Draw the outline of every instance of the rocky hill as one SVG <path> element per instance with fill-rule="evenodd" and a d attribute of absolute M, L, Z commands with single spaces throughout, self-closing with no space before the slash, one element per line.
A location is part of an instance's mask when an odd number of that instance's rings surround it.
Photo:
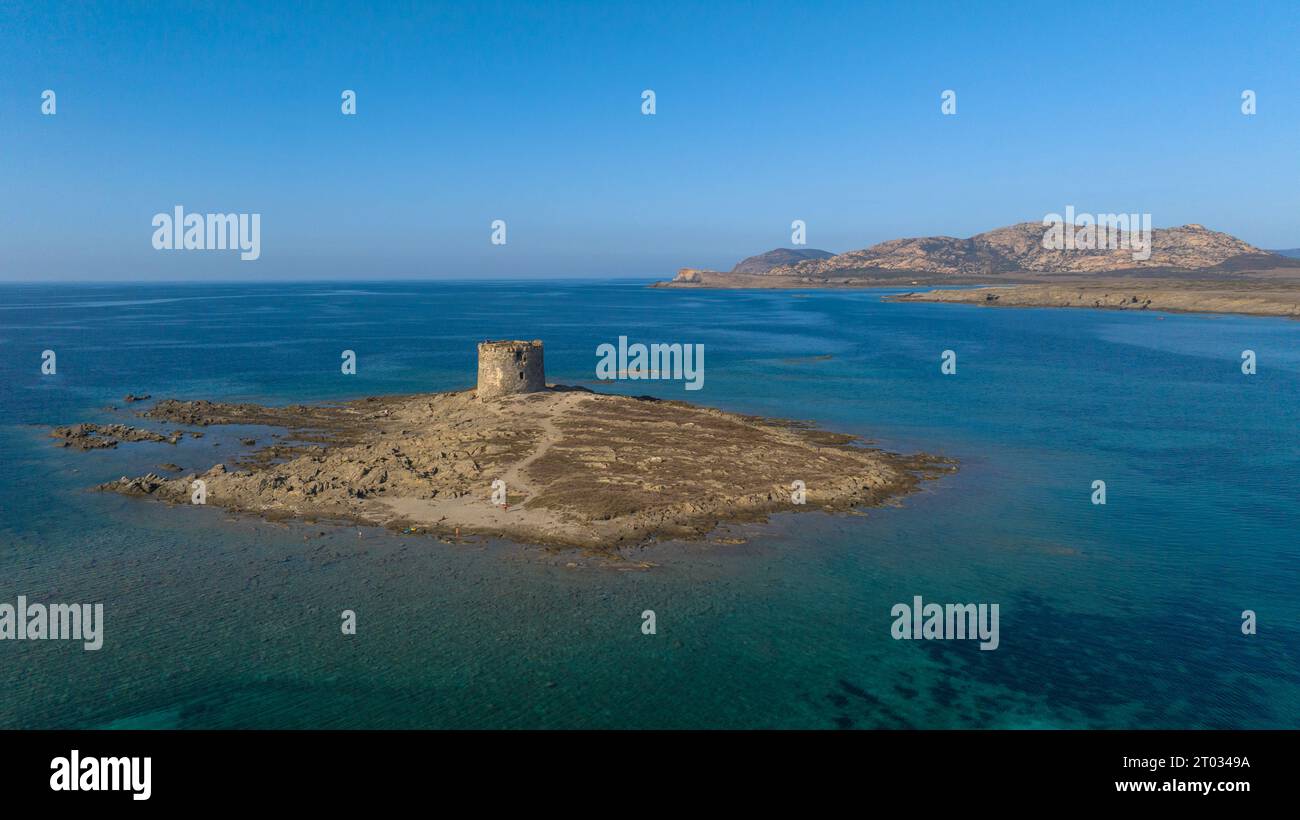
<path fill-rule="evenodd" d="M 770 268 L 766 275 L 821 279 L 867 275 L 887 271 L 959 275 L 979 275 L 1003 273 L 1090 273 L 1145 269 L 1197 270 L 1229 265 L 1236 259 L 1255 265 L 1281 259 L 1232 236 L 1195 224 L 1152 230 L 1149 259 L 1133 250 L 1145 244 L 1126 231 L 1118 234 L 1119 247 L 1098 249 L 1053 249 L 1043 245 L 1047 229 L 1042 223 L 1028 222 L 996 229 L 965 239 L 942 236 L 890 240 L 862 250 L 852 251 L 822 259 L 811 259 Z"/>
<path fill-rule="evenodd" d="M 835 254 L 827 251 L 815 249 L 799 249 L 779 248 L 764 253 L 749 257 L 736 264 L 730 272 L 745 274 L 764 274 L 774 268 L 791 266 L 806 260 L 820 260 L 833 257 Z"/>

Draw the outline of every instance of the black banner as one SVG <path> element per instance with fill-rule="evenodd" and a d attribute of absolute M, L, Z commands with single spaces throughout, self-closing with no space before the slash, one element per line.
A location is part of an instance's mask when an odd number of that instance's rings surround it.
<path fill-rule="evenodd" d="M 1218 809 L 1235 807 L 1255 797 L 1282 799 L 1288 794 L 1295 767 L 1296 732 L 1061 731 L 1057 732 L 952 731 L 920 732 L 662 732 L 98 731 L 10 732 L 4 732 L 1 759 L 8 794 L 54 808 L 245 807 L 284 805 L 334 807 L 397 798 L 416 800 L 473 795 L 490 803 L 552 804 L 561 797 L 626 796 L 634 791 L 639 805 L 680 799 L 683 788 L 706 788 L 740 801 L 765 795 L 840 794 L 860 800 L 921 795 L 937 800 L 979 795 L 981 804 L 1041 806 L 1043 801 L 1186 806 L 1193 802 Z"/>

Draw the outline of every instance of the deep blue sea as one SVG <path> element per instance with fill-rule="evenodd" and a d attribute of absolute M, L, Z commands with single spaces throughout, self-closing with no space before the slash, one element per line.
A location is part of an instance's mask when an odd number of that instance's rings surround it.
<path fill-rule="evenodd" d="M 641 282 L 0 286 L 0 601 L 103 602 L 104 648 L 92 653 L 68 641 L 0 641 L 0 727 L 1300 727 L 1300 323 L 1269 318 L 881 303 L 882 291 L 733 292 L 650 289 Z M 711 543 L 651 545 L 637 554 L 655 568 L 623 572 L 582 555 L 490 540 L 456 546 L 420 536 L 234 517 L 216 508 L 178 507 L 87 491 L 88 486 L 170 462 L 201 470 L 238 452 L 244 430 L 209 429 L 206 438 L 80 453 L 54 447 L 49 428 L 79 421 L 138 421 L 121 399 L 127 394 L 281 403 L 466 388 L 475 380 L 475 342 L 489 338 L 544 339 L 549 381 L 698 402 L 733 411 L 808 420 L 900 452 L 926 451 L 959 459 L 960 470 L 893 506 L 858 515 L 780 514 L 765 525 L 730 527 Z M 597 346 L 618 340 L 704 344 L 705 384 L 699 392 L 667 380 L 594 385 Z M 1000 647 L 981 652 L 973 641 L 894 640 L 890 608 L 918 594 L 927 602 L 999 604 Z M 357 635 L 341 634 L 340 612 L 357 612 Z M 340 373 L 342 350 L 357 352 L 357 375 Z M 957 352 L 957 374 L 940 373 L 941 351 Z M 57 374 L 41 375 L 42 350 L 56 351 Z M 657 635 L 641 634 L 641 612 L 655 610 Z M 1258 373 L 1241 373 L 1242 350 L 1257 352 Z M 1107 504 L 1092 504 L 1092 481 L 1106 481 Z M 1258 634 L 1242 634 L 1243 610 L 1256 612 Z"/>

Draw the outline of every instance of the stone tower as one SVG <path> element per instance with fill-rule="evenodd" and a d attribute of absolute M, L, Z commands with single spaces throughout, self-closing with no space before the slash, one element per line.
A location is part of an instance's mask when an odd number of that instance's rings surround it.
<path fill-rule="evenodd" d="M 540 340 L 528 341 L 503 340 L 480 342 L 478 346 L 477 398 L 485 399 L 508 395 L 537 392 L 545 389 L 543 345 Z"/>

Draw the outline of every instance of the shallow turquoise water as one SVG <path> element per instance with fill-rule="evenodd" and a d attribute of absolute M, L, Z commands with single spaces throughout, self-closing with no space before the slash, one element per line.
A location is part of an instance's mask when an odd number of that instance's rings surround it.
<path fill-rule="evenodd" d="M 0 291 L 0 599 L 105 603 L 105 649 L 94 653 L 67 642 L 0 641 L 0 726 L 473 727 L 1300 727 L 1300 433 L 1300 323 L 1258 318 L 880 303 L 880 292 L 699 292 L 645 288 L 641 283 L 507 283 L 4 286 Z M 582 556 L 496 542 L 457 547 L 370 530 L 275 524 L 85 492 L 86 486 L 167 462 L 203 468 L 237 452 L 240 431 L 210 430 L 204 439 L 72 454 L 44 438 L 52 424 L 113 419 L 125 393 L 280 402 L 467 387 L 474 379 L 474 341 L 503 337 L 544 339 L 550 380 L 575 384 L 594 379 L 595 347 L 618 339 L 705 344 L 705 389 L 687 393 L 678 382 L 636 381 L 605 389 L 695 401 L 737 411 L 804 419 L 866 436 L 893 450 L 937 452 L 960 459 L 962 469 L 895 507 L 860 516 L 788 515 L 726 532 L 745 544 L 661 544 L 640 553 L 657 568 L 634 573 L 603 568 Z M 1001 647 L 988 653 L 965 641 L 893 641 L 889 608 L 916 595 L 929 601 L 999 603 Z M 340 610 L 358 612 L 358 635 L 340 635 Z M 358 352 L 358 375 L 339 374 L 341 350 Z M 1258 352 L 1258 375 L 1240 374 L 1241 350 Z M 58 375 L 40 376 L 43 349 L 57 351 Z M 958 374 L 940 375 L 942 350 L 958 352 Z M 658 635 L 640 634 L 642 610 L 656 611 Z M 1241 612 L 1257 611 L 1259 634 L 1241 634 Z M 1107 505 L 1090 503 L 1092 480 L 1107 481 Z"/>

